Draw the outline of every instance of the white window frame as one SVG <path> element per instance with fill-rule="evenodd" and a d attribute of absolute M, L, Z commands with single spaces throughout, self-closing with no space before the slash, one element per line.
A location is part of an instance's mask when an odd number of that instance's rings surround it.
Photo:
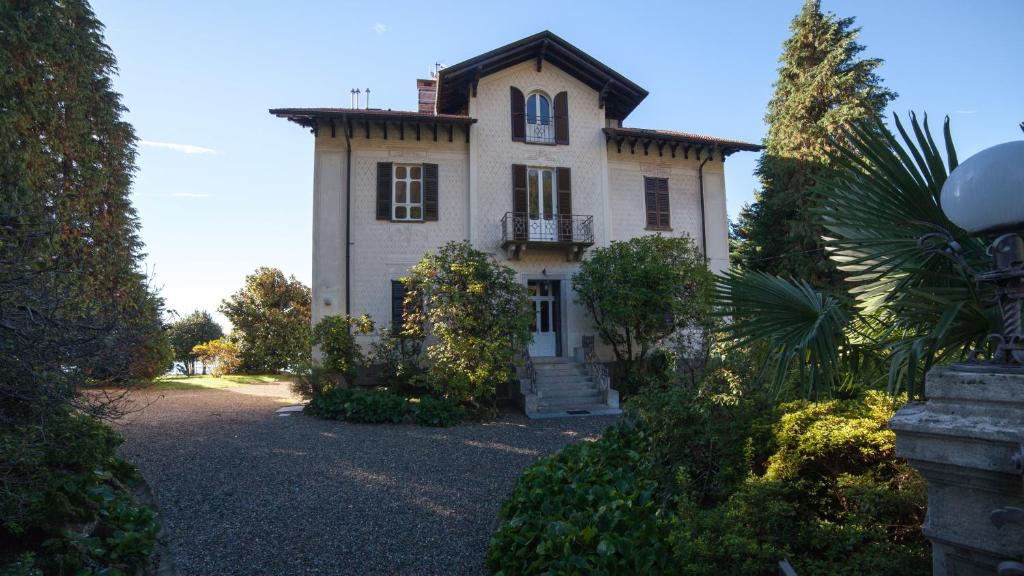
<path fill-rule="evenodd" d="M 394 164 L 392 176 L 392 221 L 423 221 L 423 201 L 424 197 L 422 164 Z M 420 202 L 412 202 L 412 183 L 419 183 Z M 405 184 L 405 202 L 399 202 L 397 193 L 399 181 Z M 398 178 L 399 168 L 405 168 L 405 178 Z M 419 178 L 412 178 L 413 168 L 419 170 Z M 412 212 L 414 208 L 418 209 L 419 217 L 412 217 Z M 398 213 L 400 208 L 404 209 L 405 216 L 399 218 Z"/>
<path fill-rule="evenodd" d="M 533 90 L 526 97 L 524 114 L 525 130 L 525 141 L 531 143 L 555 144 L 555 123 L 553 98 L 546 93 L 540 90 Z M 541 97 L 548 103 L 548 123 L 544 125 L 541 121 L 543 117 L 539 100 Z M 536 115 L 533 117 L 537 122 L 531 122 L 530 107 L 529 105 L 530 99 L 535 97 L 538 98 L 537 102 Z"/>

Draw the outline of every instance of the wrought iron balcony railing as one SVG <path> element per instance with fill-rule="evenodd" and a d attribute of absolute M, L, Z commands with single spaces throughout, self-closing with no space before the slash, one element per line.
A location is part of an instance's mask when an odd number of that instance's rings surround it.
<path fill-rule="evenodd" d="M 555 144 L 555 135 L 553 118 L 530 117 L 526 124 L 526 142 L 530 143 Z"/>
<path fill-rule="evenodd" d="M 565 214 L 543 215 L 514 212 L 507 212 L 501 220 L 503 246 L 512 243 L 578 245 L 586 246 L 594 243 L 593 215 Z"/>

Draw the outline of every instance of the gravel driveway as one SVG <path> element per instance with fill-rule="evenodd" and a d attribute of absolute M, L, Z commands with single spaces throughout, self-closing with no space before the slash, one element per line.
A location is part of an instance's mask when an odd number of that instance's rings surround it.
<path fill-rule="evenodd" d="M 362 425 L 318 420 L 301 414 L 279 417 L 274 411 L 288 403 L 286 385 L 262 385 L 223 390 L 185 390 L 136 394 L 137 409 L 119 424 L 126 438 L 121 454 L 139 466 L 156 498 L 173 565 L 180 575 L 484 574 L 484 558 L 501 503 L 526 465 L 566 444 L 595 437 L 615 420 L 612 416 L 533 421 L 509 412 L 494 422 L 438 429 L 404 425 Z"/>

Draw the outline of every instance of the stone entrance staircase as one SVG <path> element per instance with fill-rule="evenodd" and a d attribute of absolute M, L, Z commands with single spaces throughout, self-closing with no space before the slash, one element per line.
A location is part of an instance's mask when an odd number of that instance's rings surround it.
<path fill-rule="evenodd" d="M 607 377 L 596 380 L 585 364 L 580 363 L 564 358 L 537 358 L 532 360 L 533 378 L 530 377 L 530 364 L 523 372 L 520 382 L 520 402 L 529 418 L 542 418 L 593 415 L 614 415 L 622 413 L 618 405 L 618 394 L 608 386 Z"/>

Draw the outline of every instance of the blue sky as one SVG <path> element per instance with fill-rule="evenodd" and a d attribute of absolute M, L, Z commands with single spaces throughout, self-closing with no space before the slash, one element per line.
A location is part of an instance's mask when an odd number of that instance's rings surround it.
<path fill-rule="evenodd" d="M 311 275 L 312 137 L 305 129 L 268 115 L 267 108 L 293 106 L 348 106 L 350 88 L 372 88 L 371 107 L 415 109 L 415 78 L 425 77 L 435 60 L 449 65 L 547 28 L 646 88 L 651 94 L 625 122 L 626 126 L 680 130 L 759 142 L 765 131 L 763 119 L 790 20 L 800 10 L 801 0 L 713 2 L 382 2 L 280 1 L 221 2 L 94 0 L 94 10 L 107 27 L 106 39 L 118 58 L 121 73 L 115 80 L 141 142 L 133 199 L 141 218 L 148 266 L 171 308 L 185 314 L 196 308 L 214 311 L 258 265 L 275 266 L 309 284 Z M 868 55 L 886 59 L 880 73 L 888 87 L 900 93 L 891 110 L 927 111 L 939 127 L 943 115 L 950 115 L 961 158 L 994 144 L 1023 137 L 1016 124 L 1024 120 L 1024 33 L 1024 1 L 823 0 L 825 10 L 856 17 Z M 753 198 L 755 154 L 739 152 L 726 162 L 729 215 L 733 218 Z"/>

